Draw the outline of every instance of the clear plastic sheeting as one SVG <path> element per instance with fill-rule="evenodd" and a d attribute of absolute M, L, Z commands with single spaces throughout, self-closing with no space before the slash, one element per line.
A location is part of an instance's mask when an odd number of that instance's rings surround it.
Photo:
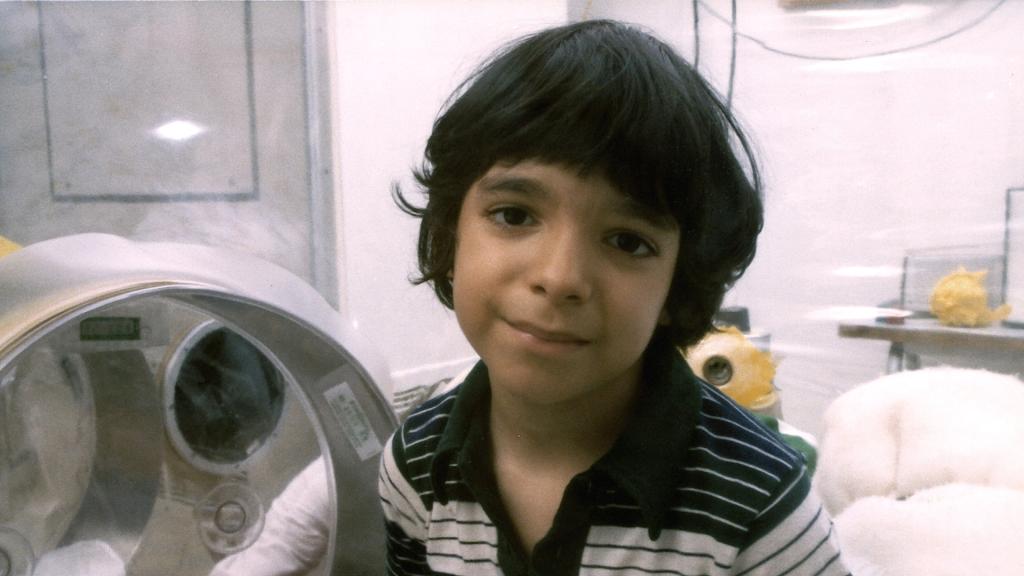
<path fill-rule="evenodd" d="M 898 53 L 924 47 L 952 36 L 982 21 L 1007 0 L 932 0 L 913 2 L 858 0 L 823 2 L 792 0 L 774 2 L 748 3 L 737 8 L 737 34 L 769 52 L 810 60 L 853 60 Z M 706 14 L 731 25 L 732 13 L 729 2 L 709 0 L 701 3 Z"/>
<path fill-rule="evenodd" d="M 942 364 L 1021 374 L 1024 330 L 1001 322 L 970 328 L 945 327 L 930 314 L 929 298 L 939 279 L 963 266 L 970 272 L 988 270 L 983 282 L 993 311 L 1005 302 L 1024 314 L 1019 210 L 1010 211 L 1012 190 L 1024 187 L 1024 36 L 1024 3 L 1005 0 L 872 1 L 787 0 L 755 2 L 721 0 L 630 2 L 580 1 L 580 16 L 617 18 L 641 24 L 666 38 L 696 65 L 728 102 L 753 140 L 762 169 L 767 217 L 753 265 L 726 297 L 726 305 L 747 307 L 753 328 L 770 333 L 783 418 L 817 436 L 822 432 L 822 413 L 839 394 L 891 371 Z"/>
<path fill-rule="evenodd" d="M 0 4 L 0 170 L 0 234 L 22 245 L 76 233 L 105 232 L 138 240 L 198 243 L 246 251 L 282 266 L 312 284 L 329 302 L 335 298 L 330 171 L 330 147 L 324 135 L 330 113 L 319 105 L 330 98 L 318 91 L 329 84 L 318 79 L 326 52 L 321 36 L 324 4 L 311 2 L 175 2 L 53 2 Z"/>
<path fill-rule="evenodd" d="M 372 352 L 359 345 L 340 319 L 309 286 L 279 268 L 256 259 L 196 246 L 134 243 L 104 234 L 60 238 L 25 248 L 0 261 L 0 290 L 6 298 L 0 321 L 0 557 L 8 576 L 208 574 L 367 573 L 383 570 L 383 524 L 376 506 L 376 461 L 396 420 L 378 384 L 388 388 Z M 274 560 L 245 564 L 245 557 L 274 549 Z M 302 512 L 303 533 L 281 529 Z"/>

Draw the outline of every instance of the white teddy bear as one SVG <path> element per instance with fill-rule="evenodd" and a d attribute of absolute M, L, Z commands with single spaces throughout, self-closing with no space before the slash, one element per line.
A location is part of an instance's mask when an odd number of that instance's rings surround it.
<path fill-rule="evenodd" d="M 1024 383 L 1011 376 L 978 370 L 943 367 L 891 374 L 853 389 L 836 399 L 826 412 L 815 484 L 834 519 L 846 562 L 856 576 L 905 576 L 1024 575 L 1024 440 Z"/>

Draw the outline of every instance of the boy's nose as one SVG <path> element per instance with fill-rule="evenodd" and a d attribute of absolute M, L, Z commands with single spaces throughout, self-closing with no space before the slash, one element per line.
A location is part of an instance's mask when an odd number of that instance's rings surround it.
<path fill-rule="evenodd" d="M 592 256 L 584 242 L 572 233 L 563 233 L 551 236 L 537 251 L 533 256 L 534 266 L 532 289 L 535 293 L 542 294 L 556 303 L 567 302 L 582 302 L 589 298 L 593 290 L 593 281 L 590 268 Z"/>

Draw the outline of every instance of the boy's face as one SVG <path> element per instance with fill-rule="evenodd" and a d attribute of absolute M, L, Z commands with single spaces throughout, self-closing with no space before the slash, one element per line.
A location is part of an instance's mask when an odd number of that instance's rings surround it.
<path fill-rule="evenodd" d="M 611 386 L 632 386 L 639 378 L 642 354 L 659 322 L 668 320 L 664 310 L 678 255 L 679 229 L 668 214 L 652 214 L 615 189 L 602 175 L 581 176 L 563 166 L 526 161 L 513 165 L 497 164 L 469 188 L 460 211 L 453 277 L 454 307 L 461 329 L 488 367 L 494 390 L 533 403 L 551 404 L 597 398 Z"/>

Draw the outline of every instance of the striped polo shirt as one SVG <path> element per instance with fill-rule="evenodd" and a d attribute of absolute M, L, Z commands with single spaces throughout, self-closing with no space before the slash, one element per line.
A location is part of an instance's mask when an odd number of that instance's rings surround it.
<path fill-rule="evenodd" d="M 813 491 L 801 456 L 715 388 L 696 378 L 671 344 L 654 339 L 645 356 L 644 379 L 631 420 L 609 452 L 568 484 L 551 528 L 529 556 L 523 552 L 495 487 L 487 430 L 490 390 L 486 366 L 478 363 L 459 385 L 414 410 L 390 440 L 382 456 L 379 487 L 388 533 L 388 574 L 523 575 L 849 575 L 840 559 L 832 523 Z"/>

